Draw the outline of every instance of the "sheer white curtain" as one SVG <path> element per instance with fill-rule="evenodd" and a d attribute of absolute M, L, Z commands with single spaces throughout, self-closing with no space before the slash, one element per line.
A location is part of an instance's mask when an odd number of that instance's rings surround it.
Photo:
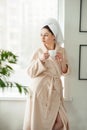
<path fill-rule="evenodd" d="M 8 49 L 16 53 L 16 54 L 20 56 L 21 61 L 25 64 L 26 62 L 24 63 L 24 60 L 26 60 L 32 51 L 33 49 L 37 47 L 40 41 L 39 38 L 39 32 L 40 26 L 43 21 L 49 17 L 53 17 L 57 19 L 58 15 L 58 0 L 43 0 L 31 0 L 1 0 L 0 3 L 0 47 L 6 49 Z"/>
<path fill-rule="evenodd" d="M 13 52 L 17 55 L 19 56 L 19 61 L 18 66 L 14 66 L 16 73 L 12 78 L 17 81 L 23 83 L 21 84 L 27 85 L 29 81 L 29 80 L 26 74 L 25 69 L 27 67 L 28 63 L 28 59 L 29 59 L 32 52 L 35 48 L 37 48 L 40 43 L 40 27 L 43 21 L 50 17 L 58 18 L 58 0 L 19 0 L 0 0 L 0 49 L 7 49 Z"/>

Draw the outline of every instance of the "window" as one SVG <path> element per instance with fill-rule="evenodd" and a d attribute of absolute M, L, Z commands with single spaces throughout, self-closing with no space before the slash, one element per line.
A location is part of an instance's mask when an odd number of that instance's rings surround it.
<path fill-rule="evenodd" d="M 29 84 L 29 80 L 26 74 L 26 73 L 25 69 L 28 63 L 28 59 L 29 59 L 32 52 L 39 44 L 39 30 L 42 23 L 46 18 L 51 17 L 58 18 L 58 0 L 35 0 L 37 1 L 33 0 L 1 0 L 0 3 L 0 48 L 12 51 L 13 52 L 17 55 L 19 56 L 19 62 L 17 66 L 14 66 L 14 68 L 16 72 L 12 79 L 17 81 L 25 85 L 27 85 Z M 4 90 L 4 95 L 8 93 L 9 96 L 10 92 L 9 94 L 10 90 L 13 96 L 15 92 L 15 96 L 17 90 L 8 89 L 7 91 L 7 88 L 5 92 Z M 22 80 L 23 79 L 25 80 Z M 2 90 L 1 91 L 2 93 Z"/>

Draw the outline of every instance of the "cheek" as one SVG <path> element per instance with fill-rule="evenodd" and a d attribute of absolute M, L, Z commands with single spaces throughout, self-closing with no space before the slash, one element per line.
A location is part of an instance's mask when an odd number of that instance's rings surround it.
<path fill-rule="evenodd" d="M 51 41 L 51 39 L 46 39 L 46 41 L 49 45 Z"/>
<path fill-rule="evenodd" d="M 49 38 L 47 37 L 43 38 L 46 40 L 44 41 L 49 41 Z"/>
<path fill-rule="evenodd" d="M 53 41 L 53 38 L 49 38 L 48 41 L 51 42 Z"/>

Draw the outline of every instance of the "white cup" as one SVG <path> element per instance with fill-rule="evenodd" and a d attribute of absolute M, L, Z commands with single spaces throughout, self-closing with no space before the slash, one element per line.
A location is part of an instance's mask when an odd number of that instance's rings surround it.
<path fill-rule="evenodd" d="M 55 58 L 56 54 L 56 50 L 49 50 L 49 53 L 52 58 Z"/>

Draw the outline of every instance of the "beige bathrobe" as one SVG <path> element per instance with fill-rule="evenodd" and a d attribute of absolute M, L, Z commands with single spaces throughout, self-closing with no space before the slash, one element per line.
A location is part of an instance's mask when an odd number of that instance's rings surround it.
<path fill-rule="evenodd" d="M 52 130 L 54 123 L 59 112 L 62 121 L 63 123 L 63 130 L 68 130 L 68 121 L 65 109 L 64 107 L 62 91 L 64 89 L 62 88 L 61 75 L 66 75 L 61 72 L 61 68 L 59 63 L 55 60 L 50 57 L 46 60 L 44 64 L 40 61 L 40 57 L 42 53 L 47 51 L 46 47 L 43 44 L 34 54 L 31 59 L 28 70 L 28 73 L 31 78 L 31 85 L 29 89 L 29 94 L 26 106 L 24 121 L 23 130 Z M 56 45 L 56 51 L 61 51 L 59 52 L 63 53 L 63 56 L 66 60 L 66 64 L 68 65 L 67 59 L 66 57 L 64 48 L 63 48 L 58 45 Z"/>

